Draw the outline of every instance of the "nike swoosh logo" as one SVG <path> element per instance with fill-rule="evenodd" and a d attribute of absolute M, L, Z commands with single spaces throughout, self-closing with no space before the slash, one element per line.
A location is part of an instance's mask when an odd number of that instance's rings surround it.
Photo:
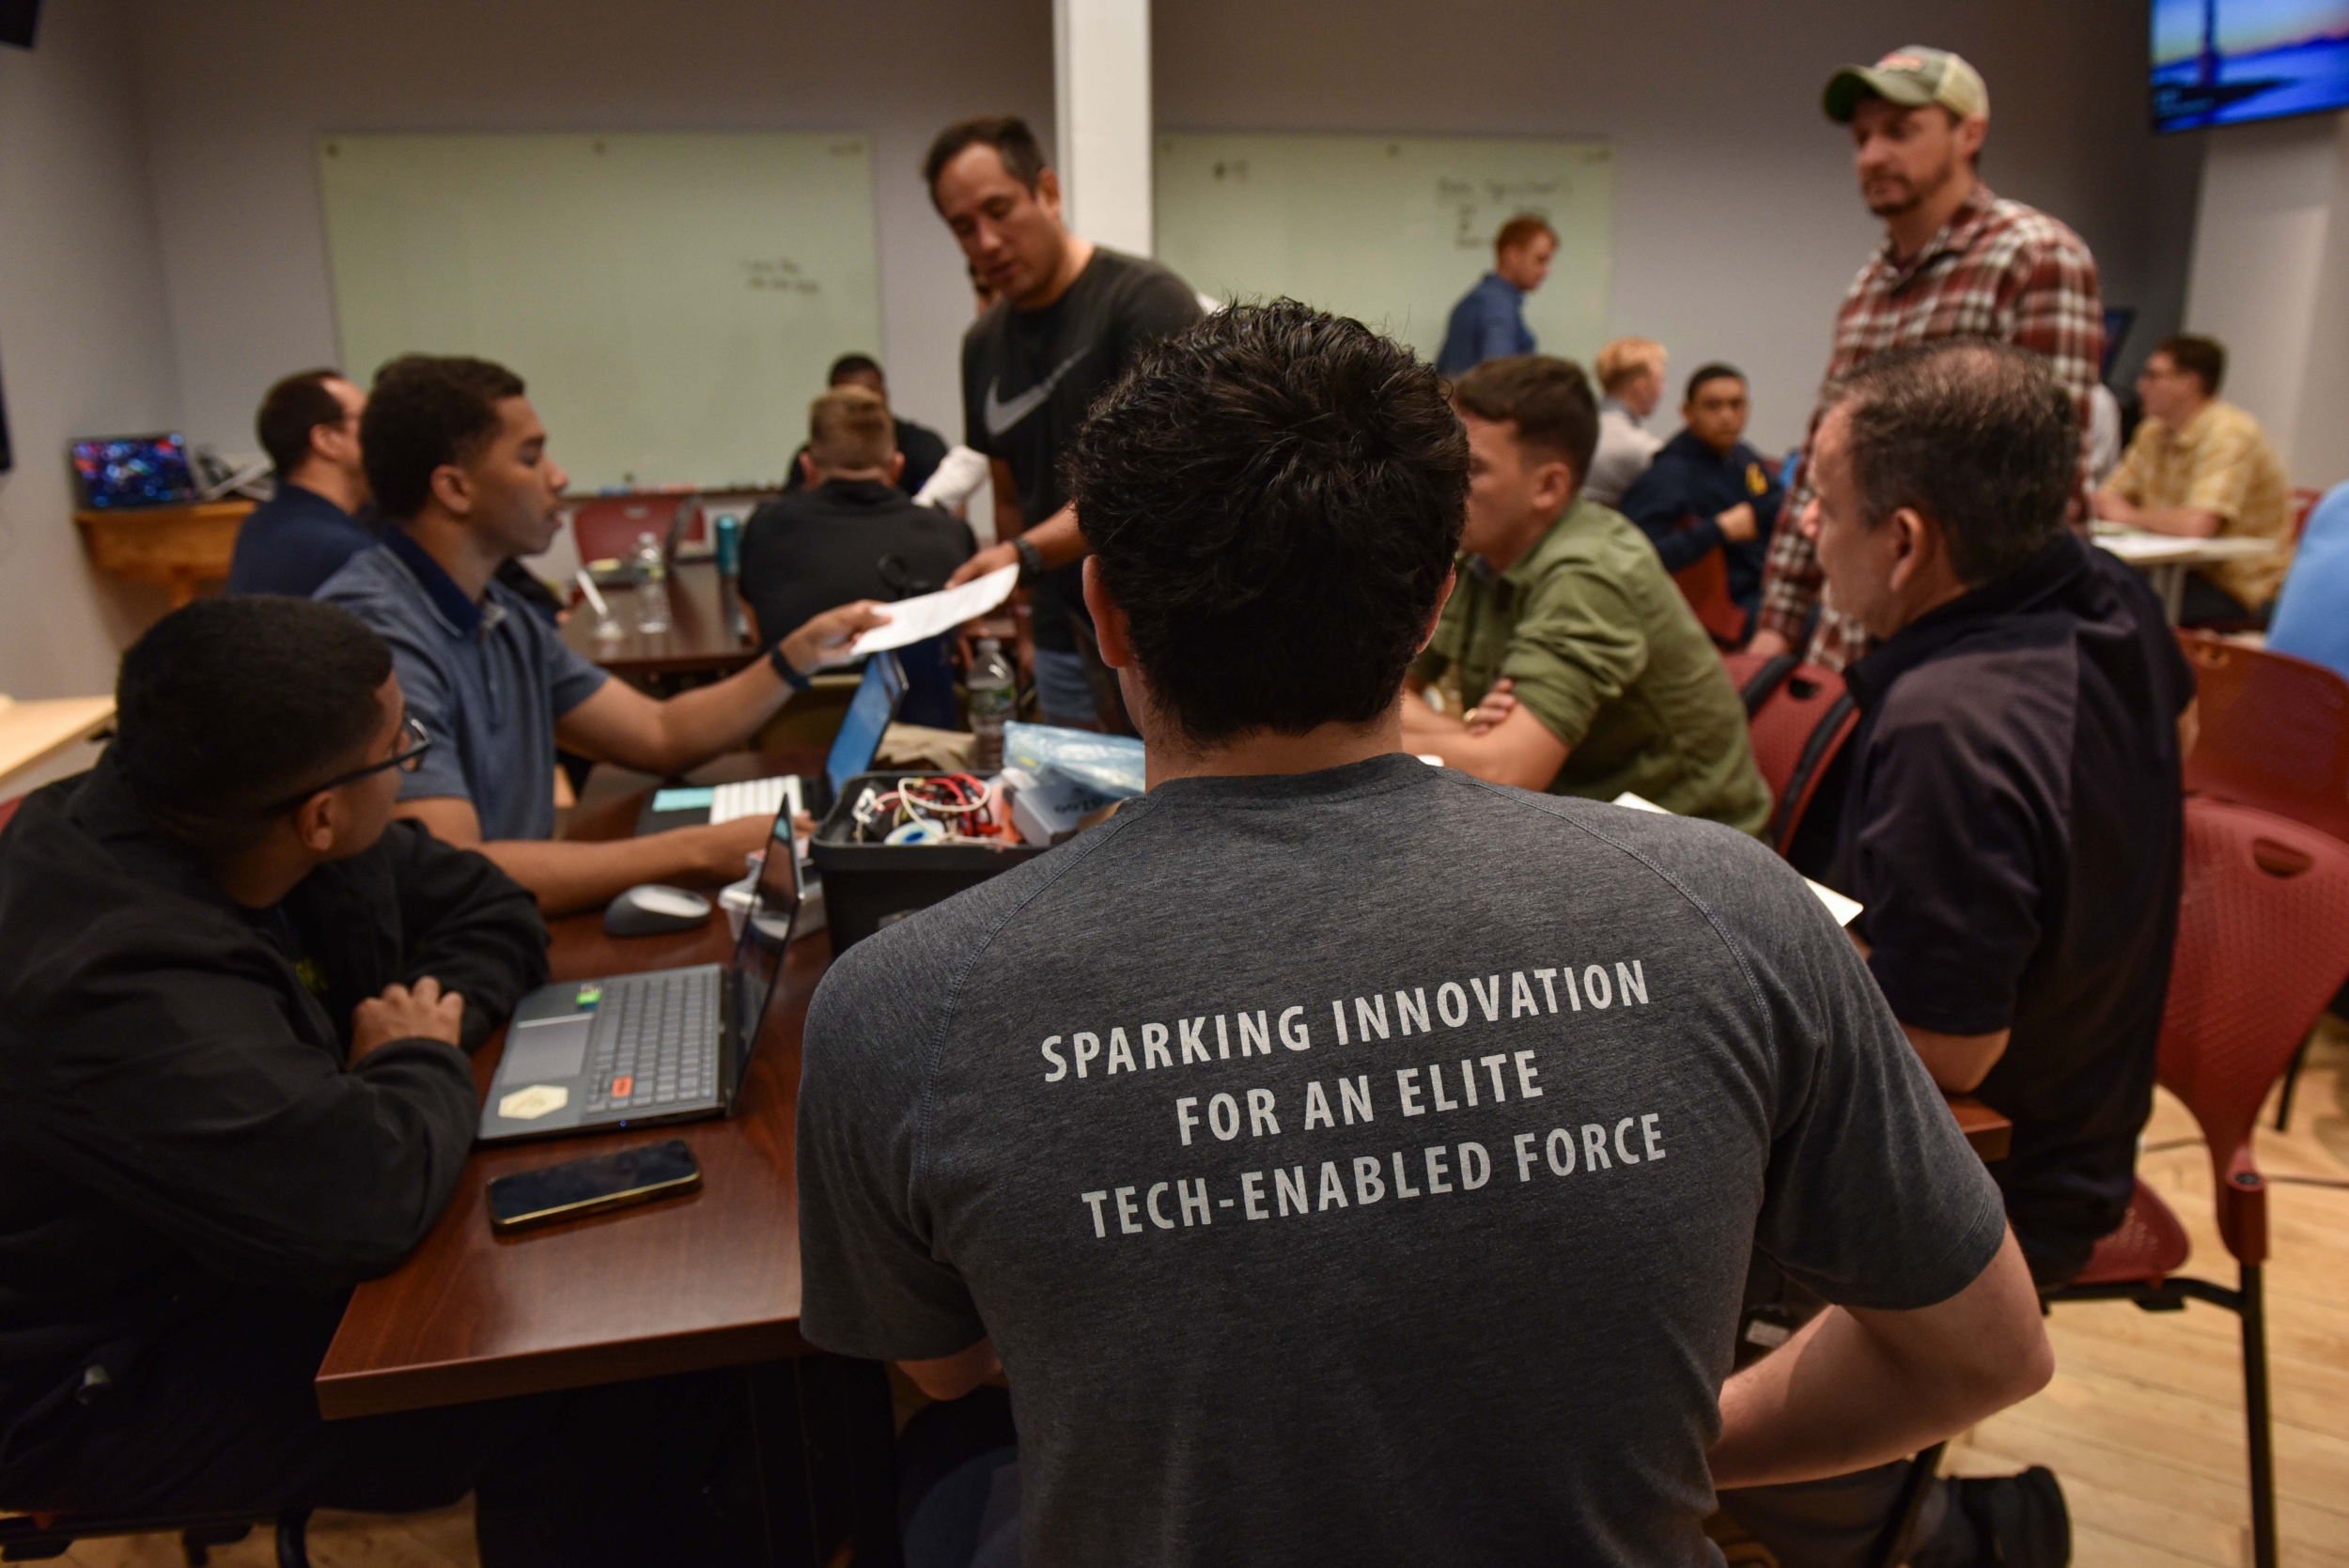
<path fill-rule="evenodd" d="M 1026 419 L 1046 402 L 1060 380 L 1092 350 L 1093 345 L 1088 345 L 1071 355 L 1038 384 L 1008 400 L 1000 398 L 1000 377 L 991 382 L 983 400 L 983 420 L 990 438 L 999 438 Z"/>

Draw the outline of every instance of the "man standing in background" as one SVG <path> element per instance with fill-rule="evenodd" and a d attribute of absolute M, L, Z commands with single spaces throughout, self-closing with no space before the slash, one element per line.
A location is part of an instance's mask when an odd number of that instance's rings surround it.
<path fill-rule="evenodd" d="M 1840 309 L 1827 378 L 1829 387 L 1887 349 L 1967 335 L 2008 342 L 2040 354 L 2074 403 L 2085 445 L 2103 345 L 2102 308 L 2094 261 L 2083 241 L 2060 221 L 2023 204 L 1995 196 L 1976 172 L 1989 115 L 1986 87 L 1974 69 L 1955 54 L 1911 44 L 1887 54 L 1873 67 L 1848 66 L 1832 76 L 1822 97 L 1828 118 L 1851 128 L 1860 191 L 1872 212 L 1886 221 L 1885 241 L 1856 276 Z M 1868 636 L 1856 621 L 1828 606 L 1812 626 L 1824 581 L 1812 539 L 1781 519 L 1773 541 L 1752 650 L 1772 655 L 1798 650 L 1808 633 L 1810 658 L 1840 670 L 1865 650 Z M 1790 493 L 1786 518 L 1798 517 L 1810 499 L 1807 452 L 1804 477 Z"/>
<path fill-rule="evenodd" d="M 1668 350 L 1660 343 L 1651 338 L 1625 337 L 1604 345 L 1593 364 L 1603 395 L 1599 409 L 1599 439 L 1583 493 L 1589 499 L 1612 508 L 1647 468 L 1664 443 L 1643 426 L 1662 400 Z"/>
<path fill-rule="evenodd" d="M 246 518 L 239 532 L 226 587 L 230 594 L 266 593 L 306 598 L 356 553 L 376 543 L 375 532 L 356 515 L 370 497 L 360 449 L 360 422 L 367 395 L 334 370 L 314 369 L 284 378 L 269 389 L 256 416 L 256 434 L 275 468 L 275 492 Z"/>
<path fill-rule="evenodd" d="M 973 284 L 996 298 L 965 335 L 962 358 L 967 444 L 994 461 L 997 545 L 977 553 L 953 577 L 956 583 L 1016 564 L 1034 593 L 1034 675 L 1045 721 L 1089 727 L 1100 720 L 1091 671 L 1099 663 L 1080 649 L 1093 639 L 1083 613 L 1080 562 L 1087 551 L 1060 476 L 1063 458 L 1097 395 L 1119 379 L 1143 347 L 1201 319 L 1199 298 L 1177 275 L 1149 260 L 1107 250 L 1069 232 L 1062 220 L 1060 184 L 1029 127 L 1018 116 L 997 116 L 960 121 L 939 133 L 924 163 L 924 176 L 935 206 L 971 261 Z"/>
<path fill-rule="evenodd" d="M 1503 224 L 1495 238 L 1496 266 L 1458 302 L 1449 316 L 1446 335 L 1437 361 L 1438 371 L 1455 378 L 1486 360 L 1535 352 L 1536 341 L 1523 320 L 1523 300 L 1546 280 L 1557 245 L 1556 234 L 1542 217 L 1522 213 Z"/>

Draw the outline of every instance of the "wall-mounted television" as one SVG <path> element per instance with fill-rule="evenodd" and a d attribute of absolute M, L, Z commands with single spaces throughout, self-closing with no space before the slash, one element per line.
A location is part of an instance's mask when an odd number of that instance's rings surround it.
<path fill-rule="evenodd" d="M 2165 132 L 2341 110 L 2349 106 L 2349 0 L 2154 0 L 2151 8 L 2151 99 L 2154 128 Z"/>

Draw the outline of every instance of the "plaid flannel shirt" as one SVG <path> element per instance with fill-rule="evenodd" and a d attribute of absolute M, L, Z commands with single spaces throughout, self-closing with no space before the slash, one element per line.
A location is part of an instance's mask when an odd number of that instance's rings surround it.
<path fill-rule="evenodd" d="M 2024 204 L 1999 198 L 1980 184 L 1917 256 L 1903 263 L 1892 255 L 1890 239 L 1858 273 L 1839 312 L 1827 381 L 1829 386 L 1884 350 L 1961 336 L 1983 336 L 2038 351 L 2077 403 L 2083 443 L 2077 521 L 2087 518 L 2089 402 L 2102 365 L 2103 318 L 2096 266 L 2085 243 L 2063 224 Z M 1776 527 L 1765 578 L 1759 623 L 1797 644 L 1824 582 L 1812 542 L 1794 524 L 1810 500 L 1807 432 L 1803 480 L 1791 489 Z M 1839 671 L 1865 651 L 1868 638 L 1859 624 L 1829 610 L 1822 613 L 1809 657 Z"/>

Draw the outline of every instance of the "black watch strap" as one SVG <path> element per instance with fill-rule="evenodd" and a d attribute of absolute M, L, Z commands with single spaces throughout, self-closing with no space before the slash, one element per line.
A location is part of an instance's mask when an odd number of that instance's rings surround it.
<path fill-rule="evenodd" d="M 1018 582 L 1022 585 L 1031 584 L 1042 576 L 1047 568 L 1040 551 L 1032 540 L 1022 536 L 1014 537 L 1011 543 L 1019 561 L 1020 572 Z"/>
<path fill-rule="evenodd" d="M 811 688 L 812 678 L 797 669 L 786 655 L 782 643 L 778 642 L 770 649 L 769 660 L 776 674 L 795 691 L 805 691 Z"/>

